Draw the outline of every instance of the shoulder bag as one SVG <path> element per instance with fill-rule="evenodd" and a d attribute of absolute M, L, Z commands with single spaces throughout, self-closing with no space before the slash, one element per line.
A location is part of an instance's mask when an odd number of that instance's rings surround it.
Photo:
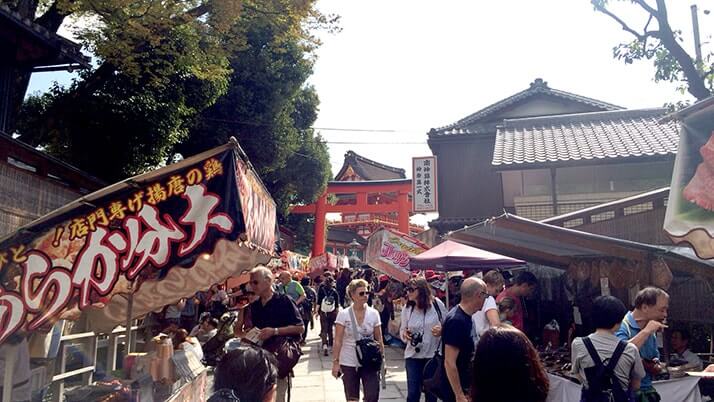
<path fill-rule="evenodd" d="M 352 324 L 352 329 L 356 344 L 356 352 L 358 361 L 360 366 L 368 370 L 378 371 L 381 367 L 383 358 L 378 342 L 372 337 L 366 338 L 361 337 L 357 329 L 356 319 L 353 307 L 350 307 L 350 316 Z M 367 318 L 367 311 L 365 311 L 365 321 Z"/>
<path fill-rule="evenodd" d="M 300 337 L 292 336 L 280 336 L 274 336 L 268 339 L 263 343 L 262 348 L 272 353 L 276 356 L 278 373 L 278 378 L 286 378 L 299 361 L 302 351 L 299 342 Z M 288 296 L 280 295 L 279 297 L 290 300 Z M 286 301 L 284 305 L 288 305 Z"/>
<path fill-rule="evenodd" d="M 444 363 L 444 358 L 441 352 L 443 341 L 440 341 L 439 346 L 435 354 L 424 366 L 422 388 L 423 392 L 430 394 L 440 399 L 444 399 L 444 384 L 449 382 L 445 372 Z M 442 313 L 435 299 L 432 304 L 436 310 L 440 323 L 443 323 Z"/>

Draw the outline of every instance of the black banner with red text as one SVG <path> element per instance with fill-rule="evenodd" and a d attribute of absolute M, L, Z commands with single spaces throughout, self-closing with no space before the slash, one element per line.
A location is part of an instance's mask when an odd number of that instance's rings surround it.
<path fill-rule="evenodd" d="M 161 281 L 174 270 L 186 270 L 194 267 L 200 255 L 210 258 L 219 240 L 235 243 L 246 240 L 270 252 L 275 242 L 275 205 L 248 163 L 242 160 L 232 147 L 222 147 L 222 151 L 202 155 L 134 178 L 106 188 L 74 202 L 23 228 L 0 242 L 0 343 L 17 331 L 34 331 L 48 326 L 71 311 L 80 312 L 90 307 L 101 308 L 109 303 L 114 296 L 128 292 L 130 282 L 134 282 L 135 293 L 144 283 Z M 176 291 L 185 293 L 196 292 L 190 286 L 207 286 L 189 283 Z"/>

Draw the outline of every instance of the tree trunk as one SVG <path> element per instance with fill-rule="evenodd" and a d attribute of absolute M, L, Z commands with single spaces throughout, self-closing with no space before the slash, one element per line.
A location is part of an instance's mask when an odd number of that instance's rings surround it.
<path fill-rule="evenodd" d="M 712 95 L 706 86 L 703 78 L 698 70 L 689 54 L 685 51 L 677 41 L 668 22 L 666 5 L 664 0 L 657 0 L 658 12 L 656 16 L 659 26 L 659 33 L 657 36 L 665 47 L 677 61 L 681 68 L 687 82 L 687 86 L 688 92 L 698 100 L 707 98 Z"/>

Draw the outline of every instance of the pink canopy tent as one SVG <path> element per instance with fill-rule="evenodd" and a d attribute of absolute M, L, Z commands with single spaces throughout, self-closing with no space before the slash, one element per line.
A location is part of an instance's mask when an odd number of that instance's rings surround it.
<path fill-rule="evenodd" d="M 418 255 L 411 257 L 410 263 L 411 269 L 432 269 L 440 271 L 457 271 L 465 269 L 506 268 L 511 268 L 526 265 L 524 261 L 458 243 L 447 239 L 446 241 Z"/>

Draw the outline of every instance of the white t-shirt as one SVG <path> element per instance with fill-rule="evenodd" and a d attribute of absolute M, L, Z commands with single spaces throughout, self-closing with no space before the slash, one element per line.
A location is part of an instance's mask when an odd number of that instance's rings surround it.
<path fill-rule="evenodd" d="M 344 327 L 342 347 L 339 355 L 340 365 L 351 367 L 360 367 L 356 355 L 356 341 L 353 334 L 351 314 L 352 307 L 340 310 L 337 316 L 335 323 Z M 365 305 L 366 309 L 364 319 L 362 323 L 357 323 L 358 326 L 357 331 L 360 336 L 365 337 L 373 337 L 375 327 L 381 326 L 381 322 L 379 312 L 375 309 Z"/>
<path fill-rule="evenodd" d="M 440 310 L 442 321 L 441 323 L 439 319 L 439 315 L 432 305 L 425 313 L 422 310 L 414 309 L 410 306 L 403 309 L 401 313 L 400 335 L 407 329 L 411 329 L 412 333 L 419 332 L 423 334 L 423 340 L 421 345 L 419 345 L 420 350 L 418 354 L 409 341 L 407 344 L 404 356 L 406 358 L 429 358 L 433 357 L 440 343 L 440 337 L 435 337 L 432 335 L 431 328 L 442 323 L 448 312 L 445 306 L 441 300 L 434 298 Z"/>
<path fill-rule="evenodd" d="M 495 309 L 497 310 L 498 308 L 497 304 L 493 296 L 489 296 L 485 301 L 481 309 L 472 315 L 473 324 L 474 328 L 475 340 L 477 342 L 481 335 L 488 330 L 491 326 L 486 315 L 487 311 Z"/>

